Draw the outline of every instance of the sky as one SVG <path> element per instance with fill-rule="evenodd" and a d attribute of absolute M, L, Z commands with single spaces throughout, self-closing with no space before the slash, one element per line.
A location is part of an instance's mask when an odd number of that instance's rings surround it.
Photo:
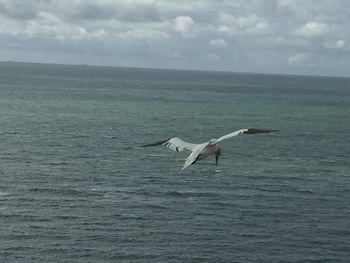
<path fill-rule="evenodd" d="M 344 0 L 117 0 L 0 0 L 0 61 L 19 61 L 44 63 L 79 64 L 176 69 L 211 70 L 219 71 L 344 76 L 350 77 L 350 1 Z"/>

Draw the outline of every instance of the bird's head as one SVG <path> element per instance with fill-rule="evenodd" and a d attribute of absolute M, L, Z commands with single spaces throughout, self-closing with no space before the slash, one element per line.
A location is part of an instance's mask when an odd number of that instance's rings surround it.
<path fill-rule="evenodd" d="M 209 142 L 209 145 L 215 145 L 217 143 L 217 139 L 213 139 L 215 138 L 211 139 Z"/>

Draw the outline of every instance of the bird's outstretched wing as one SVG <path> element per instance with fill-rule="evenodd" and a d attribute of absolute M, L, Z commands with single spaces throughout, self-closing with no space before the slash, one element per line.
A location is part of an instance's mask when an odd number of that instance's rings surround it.
<path fill-rule="evenodd" d="M 172 138 L 171 138 L 154 143 L 141 146 L 144 147 L 148 147 L 152 146 L 163 145 L 167 147 L 172 150 L 177 152 L 185 150 L 193 151 L 198 145 L 199 144 L 194 144 L 183 141 L 180 139 L 176 137 Z"/>
<path fill-rule="evenodd" d="M 245 134 L 250 134 L 265 133 L 276 132 L 279 130 L 267 129 L 262 129 L 252 128 L 248 128 L 246 129 L 241 129 L 223 136 L 214 141 L 216 142 L 214 143 L 218 143 L 224 140 L 238 135 Z"/>

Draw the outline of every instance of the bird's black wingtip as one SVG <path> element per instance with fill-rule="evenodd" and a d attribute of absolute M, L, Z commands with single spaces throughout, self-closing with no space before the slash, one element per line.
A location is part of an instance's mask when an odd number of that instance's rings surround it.
<path fill-rule="evenodd" d="M 248 128 L 247 131 L 243 132 L 246 134 L 251 134 L 264 133 L 277 132 L 280 130 L 274 129 L 266 129 L 252 128 Z"/>
<path fill-rule="evenodd" d="M 170 138 L 168 138 L 168 139 L 160 141 L 155 143 L 143 145 L 140 147 L 149 147 L 154 146 L 161 145 L 170 140 Z"/>

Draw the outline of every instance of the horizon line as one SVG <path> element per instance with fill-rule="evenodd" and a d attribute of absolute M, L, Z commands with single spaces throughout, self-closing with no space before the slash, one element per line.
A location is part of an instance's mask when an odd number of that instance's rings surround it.
<path fill-rule="evenodd" d="M 43 62 L 20 61 L 8 60 L 0 60 L 1 64 L 7 63 L 11 64 L 34 64 L 43 65 L 62 66 L 91 67 L 112 68 L 116 68 L 135 69 L 152 70 L 175 71 L 187 71 L 192 72 L 215 73 L 230 74 L 263 75 L 287 76 L 294 77 L 292 76 L 299 77 L 308 77 L 331 78 L 343 78 L 348 79 L 350 76 L 340 75 L 329 75 L 307 74 L 283 73 L 260 72 L 246 71 L 234 71 L 220 70 L 198 69 L 165 68 L 155 67 L 146 67 L 128 66 L 106 65 L 95 64 L 77 63 L 78 64 L 72 63 L 65 63 Z"/>

